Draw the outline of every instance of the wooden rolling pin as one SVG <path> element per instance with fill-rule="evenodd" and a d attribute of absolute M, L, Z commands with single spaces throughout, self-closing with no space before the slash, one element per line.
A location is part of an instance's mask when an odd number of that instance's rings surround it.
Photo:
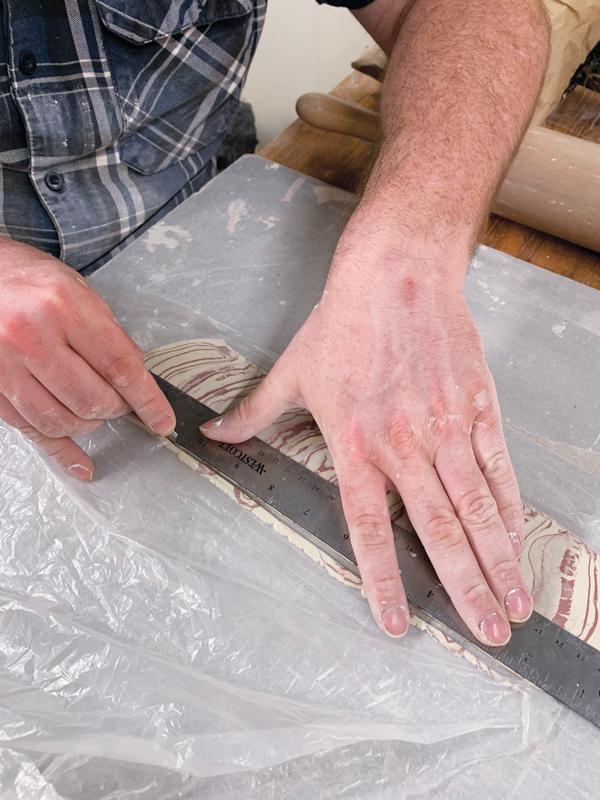
<path fill-rule="evenodd" d="M 358 104 L 329 95 L 316 93 L 310 93 L 300 96 L 296 104 L 296 112 L 303 121 L 315 127 L 338 133 L 345 134 L 370 141 L 374 141 L 379 137 L 380 125 L 380 115 L 364 108 Z"/>
<path fill-rule="evenodd" d="M 574 243 L 600 252 L 600 145 L 541 127 L 532 127 L 526 133 L 517 154 L 496 196 L 491 209 L 496 214 Z M 297 113 L 302 120 L 315 127 L 372 141 L 379 137 L 379 115 L 330 95 L 306 94 L 297 101 Z"/>

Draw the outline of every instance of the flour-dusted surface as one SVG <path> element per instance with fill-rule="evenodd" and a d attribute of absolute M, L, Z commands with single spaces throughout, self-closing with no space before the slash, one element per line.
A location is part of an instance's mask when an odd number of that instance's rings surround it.
<path fill-rule="evenodd" d="M 525 506 L 525 543 L 520 563 L 532 592 L 536 611 L 596 647 L 600 647 L 600 634 L 598 630 L 598 557 L 587 545 L 543 514 Z M 219 339 L 194 339 L 161 347 L 146 353 L 145 362 L 149 369 L 219 413 L 224 413 L 257 386 L 265 374 Z M 291 409 L 261 433 L 260 438 L 286 455 L 333 483 L 337 483 L 333 462 L 321 433 L 309 412 L 302 409 Z M 198 463 L 164 438 L 165 444 L 175 450 L 182 460 L 273 527 L 338 579 L 349 585 L 362 588 L 362 581 L 333 559 L 279 521 L 205 466 Z M 448 649 L 469 659 L 489 673 L 488 668 L 457 644 L 430 626 L 413 617 L 410 622 L 425 630 Z M 391 518 L 407 529 L 413 530 L 401 499 L 394 491 L 387 494 Z"/>

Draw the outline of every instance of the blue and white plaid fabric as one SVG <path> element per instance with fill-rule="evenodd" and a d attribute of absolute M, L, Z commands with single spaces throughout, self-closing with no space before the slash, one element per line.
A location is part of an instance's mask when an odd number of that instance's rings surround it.
<path fill-rule="evenodd" d="M 0 234 L 32 245 L 60 258 L 78 271 L 102 258 L 169 203 L 179 202 L 202 185 L 212 173 L 212 159 L 232 119 L 263 24 L 267 0 L 0 0 L 0 57 L 7 60 L 0 62 Z"/>

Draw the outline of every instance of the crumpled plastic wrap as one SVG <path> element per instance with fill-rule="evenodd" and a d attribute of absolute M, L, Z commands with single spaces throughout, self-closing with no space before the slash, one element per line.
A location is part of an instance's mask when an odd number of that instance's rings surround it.
<path fill-rule="evenodd" d="M 177 798 L 397 798 L 421 795 L 470 762 L 522 750 L 548 733 L 556 703 L 523 681 L 514 679 L 517 689 L 497 683 L 414 629 L 399 641 L 386 638 L 372 621 L 366 601 L 357 590 L 340 584 L 290 543 L 183 464 L 148 433 L 121 418 L 81 441 L 97 465 L 94 482 L 84 486 L 60 471 L 13 430 L 0 426 L 0 794 L 4 800 L 173 800 Z M 265 369 L 275 356 L 255 348 L 200 314 L 149 294 L 107 297 L 117 316 L 145 350 L 180 339 L 217 335 Z"/>

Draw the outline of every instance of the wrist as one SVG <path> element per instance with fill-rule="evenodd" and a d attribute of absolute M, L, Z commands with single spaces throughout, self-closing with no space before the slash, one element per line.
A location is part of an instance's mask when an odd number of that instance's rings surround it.
<path fill-rule="evenodd" d="M 430 283 L 448 288 L 455 286 L 460 292 L 468 267 L 471 253 L 476 240 L 476 232 L 472 226 L 444 226 L 439 224 L 434 233 L 422 224 L 415 211 L 405 202 L 392 205 L 387 198 L 379 195 L 364 198 L 350 219 L 337 246 L 330 275 L 341 273 L 354 273 L 354 278 L 362 282 L 376 281 L 385 286 L 393 286 L 395 282 L 413 278 L 422 283 Z"/>

